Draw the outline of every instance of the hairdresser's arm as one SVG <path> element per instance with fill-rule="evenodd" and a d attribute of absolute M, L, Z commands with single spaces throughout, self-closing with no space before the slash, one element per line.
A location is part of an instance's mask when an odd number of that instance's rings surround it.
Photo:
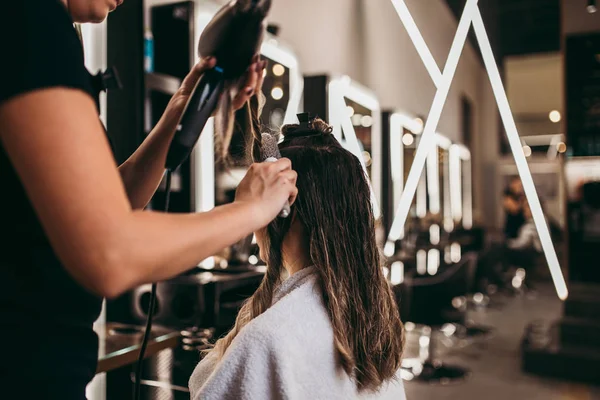
<path fill-rule="evenodd" d="M 165 111 L 156 126 L 132 156 L 121 165 L 119 169 L 129 200 L 133 209 L 140 209 L 145 207 L 158 187 L 163 174 L 168 149 L 176 127 L 190 95 L 199 79 L 205 71 L 214 67 L 216 63 L 215 58 L 205 58 L 200 61 L 190 72 L 183 82 L 181 87 L 171 99 Z M 239 109 L 256 93 L 261 90 L 263 71 L 267 61 L 261 61 L 256 58 L 248 71 L 243 88 L 234 99 L 233 105 L 235 109 Z"/>
<path fill-rule="evenodd" d="M 100 295 L 114 297 L 142 283 L 160 280 L 176 275 L 270 222 L 278 213 L 288 197 L 293 201 L 295 194 L 295 175 L 288 160 L 254 165 L 240 185 L 235 203 L 201 214 L 176 215 L 132 210 L 96 114 L 94 102 L 88 95 L 73 89 L 55 88 L 40 90 L 16 97 L 0 105 L 0 140 L 21 179 L 54 249 L 64 266 L 81 285 Z"/>

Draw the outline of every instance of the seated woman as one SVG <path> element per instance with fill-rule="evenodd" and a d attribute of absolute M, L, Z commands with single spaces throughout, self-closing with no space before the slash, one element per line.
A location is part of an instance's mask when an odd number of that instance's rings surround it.
<path fill-rule="evenodd" d="M 266 261 L 268 269 L 261 286 L 242 308 L 232 331 L 220 340 L 196 368 L 189 381 L 192 399 L 346 399 L 367 398 L 401 400 L 405 398 L 404 389 L 398 373 L 403 349 L 403 328 L 393 294 L 383 273 L 380 252 L 376 245 L 374 220 L 368 181 L 358 159 L 342 147 L 331 133 L 332 129 L 320 119 L 311 121 L 308 130 L 289 125 L 283 128 L 284 140 L 280 145 L 282 156 L 291 159 L 294 170 L 298 173 L 298 196 L 287 219 L 278 218 L 262 231 L 256 233 L 262 259 Z"/>
<path fill-rule="evenodd" d="M 533 271 L 534 264 L 536 259 L 542 251 L 542 247 L 533 218 L 531 210 L 528 202 L 525 199 L 522 203 L 522 210 L 524 218 L 524 222 L 519 229 L 516 237 L 511 239 L 507 239 L 505 243 L 493 245 L 491 248 L 481 254 L 476 278 L 480 285 L 479 289 L 485 291 L 485 287 L 489 282 L 503 288 L 507 283 L 504 277 L 511 268 L 524 268 L 528 273 Z M 531 288 L 532 283 L 530 278 L 528 284 Z"/>

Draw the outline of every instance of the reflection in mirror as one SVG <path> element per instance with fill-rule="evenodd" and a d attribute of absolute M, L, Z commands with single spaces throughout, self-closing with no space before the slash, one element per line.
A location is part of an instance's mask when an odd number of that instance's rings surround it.
<path fill-rule="evenodd" d="M 381 215 L 380 203 L 381 199 L 381 115 L 379 103 L 373 92 L 353 81 L 346 76 L 330 80 L 328 87 L 328 105 L 329 123 L 334 127 L 334 134 L 343 146 L 358 157 L 370 178 L 372 190 L 372 201 L 375 218 L 379 219 Z"/>

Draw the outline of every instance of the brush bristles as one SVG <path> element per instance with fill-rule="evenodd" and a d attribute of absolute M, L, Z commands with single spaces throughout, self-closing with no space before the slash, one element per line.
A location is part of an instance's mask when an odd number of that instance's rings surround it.
<path fill-rule="evenodd" d="M 268 133 L 262 133 L 261 157 L 263 161 L 269 158 L 273 158 L 277 159 L 281 158 L 281 154 L 279 150 L 276 136 Z"/>

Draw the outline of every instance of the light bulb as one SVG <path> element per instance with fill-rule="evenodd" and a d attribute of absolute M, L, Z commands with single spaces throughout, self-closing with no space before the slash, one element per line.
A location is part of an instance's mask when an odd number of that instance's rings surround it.
<path fill-rule="evenodd" d="M 403 135 L 402 140 L 402 141 L 405 146 L 409 146 L 413 144 L 414 142 L 414 138 L 412 134 L 408 133 L 407 133 Z"/>
<path fill-rule="evenodd" d="M 373 119 L 372 117 L 368 115 L 364 115 L 361 119 L 361 124 L 362 126 L 367 128 L 372 126 L 373 124 Z"/>
<path fill-rule="evenodd" d="M 421 134 L 423 131 L 424 125 L 424 121 L 420 118 L 415 118 L 414 122 L 416 123 L 416 127 L 419 128 L 415 131 L 413 132 L 416 134 Z"/>
<path fill-rule="evenodd" d="M 271 95 L 273 99 L 278 100 L 282 99 L 284 94 L 284 92 L 282 88 L 280 87 L 274 87 L 271 92 Z"/>
<path fill-rule="evenodd" d="M 561 120 L 561 114 L 560 112 L 556 110 L 552 110 L 549 114 L 549 118 L 551 122 L 556 123 L 560 122 Z"/>
<path fill-rule="evenodd" d="M 285 67 L 280 64 L 275 64 L 272 69 L 275 76 L 280 76 L 284 75 L 285 71 Z"/>

